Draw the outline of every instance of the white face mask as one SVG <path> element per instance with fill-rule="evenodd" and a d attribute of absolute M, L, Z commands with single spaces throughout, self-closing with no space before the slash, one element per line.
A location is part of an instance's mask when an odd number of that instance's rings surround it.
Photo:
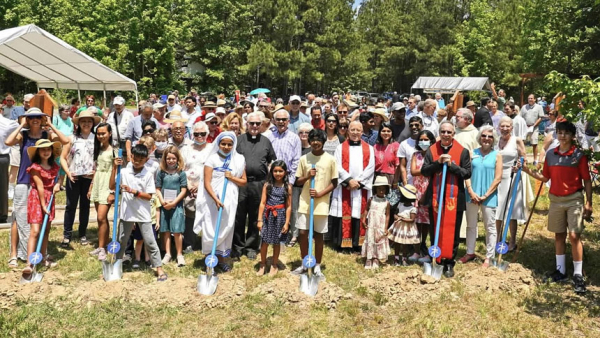
<path fill-rule="evenodd" d="M 167 146 L 168 145 L 167 142 L 156 142 L 155 144 L 157 148 L 157 150 L 161 152 L 164 151 L 164 150 Z"/>
<path fill-rule="evenodd" d="M 419 143 L 418 144 L 420 148 L 424 151 L 426 151 L 430 146 L 430 141 L 419 141 Z"/>

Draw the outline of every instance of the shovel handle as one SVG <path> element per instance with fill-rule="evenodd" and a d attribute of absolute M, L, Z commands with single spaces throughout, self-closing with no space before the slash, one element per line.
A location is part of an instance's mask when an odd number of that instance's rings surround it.
<path fill-rule="evenodd" d="M 538 199 L 543 188 L 543 183 L 540 183 L 540 186 L 538 190 L 531 210 L 526 223 L 521 237 L 518 244 L 517 249 L 511 263 L 515 263 L 517 259 L 520 252 L 523 241 L 534 212 Z"/>
<path fill-rule="evenodd" d="M 520 182 L 522 167 L 517 171 L 514 183 L 515 184 L 511 187 L 512 191 L 510 203 L 508 210 L 508 212 L 505 217 L 505 224 L 502 237 L 502 242 L 506 242 L 506 239 L 509 227 L 510 219 L 511 218 L 514 206 L 518 191 L 518 187 Z M 521 164 L 525 163 L 523 156 L 520 160 Z"/>
<path fill-rule="evenodd" d="M 308 248 L 308 255 L 312 255 L 313 249 L 314 224 L 314 199 L 311 195 L 310 201 L 309 220 L 309 227 Z M 310 189 L 314 189 L 315 185 L 315 179 L 313 175 L 311 178 L 310 185 Z M 316 165 L 312 164 L 312 169 L 314 169 Z"/>
<path fill-rule="evenodd" d="M 49 218 L 49 214 L 51 210 L 52 204 L 54 200 L 54 192 L 53 192 L 50 197 L 49 202 L 47 206 L 47 211 L 44 217 L 41 229 L 36 247 L 36 252 L 40 253 L 44 236 Z M 58 182 L 59 176 L 58 174 L 54 181 L 54 185 Z"/>
<path fill-rule="evenodd" d="M 113 225 L 112 242 L 116 241 L 117 235 L 117 230 L 119 222 L 118 223 L 119 213 L 119 199 L 120 195 L 121 177 L 121 164 L 117 168 L 116 184 L 115 189 L 115 201 L 113 221 Z M 123 150 L 119 148 L 118 153 L 118 158 L 122 158 Z"/>
<path fill-rule="evenodd" d="M 215 255 L 220 228 L 223 210 L 223 207 L 220 207 L 219 210 L 218 215 L 215 232 L 211 251 L 211 255 Z M 223 188 L 220 200 L 221 204 L 224 204 L 225 197 L 227 189 L 228 181 L 230 181 L 226 178 L 224 178 Z"/>
<path fill-rule="evenodd" d="M 435 235 L 434 246 L 438 246 L 439 235 L 442 215 L 442 207 L 443 198 L 445 191 L 445 185 L 447 170 L 447 163 L 444 163 L 443 167 L 442 176 L 441 186 L 438 189 L 439 193 L 438 200 L 438 212 L 436 226 L 436 231 Z"/>

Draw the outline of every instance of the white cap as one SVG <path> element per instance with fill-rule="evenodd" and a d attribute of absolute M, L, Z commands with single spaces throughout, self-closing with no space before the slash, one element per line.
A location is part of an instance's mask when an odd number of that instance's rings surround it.
<path fill-rule="evenodd" d="M 211 120 L 216 118 L 217 120 L 218 118 L 215 113 L 208 113 L 205 117 L 205 121 L 207 122 Z"/>
<path fill-rule="evenodd" d="M 397 102 L 392 105 L 391 111 L 395 111 L 403 109 L 405 109 L 405 105 L 401 102 Z"/>
<path fill-rule="evenodd" d="M 113 101 L 113 105 L 124 105 L 125 101 L 123 97 L 119 96 L 115 97 Z"/>
<path fill-rule="evenodd" d="M 153 105 L 153 109 L 159 109 L 165 107 L 165 105 L 159 102 L 158 102 L 154 104 Z"/>
<path fill-rule="evenodd" d="M 292 95 L 292 97 L 291 95 L 288 102 L 290 103 L 294 101 L 298 101 L 300 102 L 302 101 L 300 97 L 301 96 L 296 95 Z"/>
<path fill-rule="evenodd" d="M 224 108 L 225 107 L 218 107 L 215 112 L 217 114 L 221 113 L 222 114 L 226 114 L 226 112 Z"/>

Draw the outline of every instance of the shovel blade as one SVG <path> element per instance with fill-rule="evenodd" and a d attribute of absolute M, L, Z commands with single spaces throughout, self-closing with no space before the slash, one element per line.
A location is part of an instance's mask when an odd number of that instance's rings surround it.
<path fill-rule="evenodd" d="M 300 276 L 300 291 L 307 295 L 313 297 L 317 294 L 318 290 L 318 285 L 320 281 L 319 277 L 314 275 L 310 276 L 306 274 Z"/>
<path fill-rule="evenodd" d="M 37 271 L 34 266 L 33 272 L 27 277 L 26 277 L 22 275 L 19 283 L 22 284 L 26 284 L 34 282 L 41 282 L 43 278 L 43 273 L 37 272 Z"/>
<path fill-rule="evenodd" d="M 507 271 L 507 270 L 509 266 L 509 262 L 507 261 L 501 261 L 503 262 L 499 262 L 498 267 L 499 270 L 504 272 Z"/>
<path fill-rule="evenodd" d="M 436 280 L 440 280 L 442 276 L 443 272 L 443 266 L 437 264 L 432 266 L 432 272 L 431 276 L 435 278 Z"/>
<path fill-rule="evenodd" d="M 490 261 L 490 265 L 497 268 L 498 267 L 500 262 L 499 262 L 497 258 L 491 258 Z"/>
<path fill-rule="evenodd" d="M 215 275 L 213 275 L 209 273 L 209 274 L 204 275 L 200 275 L 198 278 L 197 286 L 197 290 L 200 294 L 208 296 L 213 295 L 216 291 L 218 283 L 219 278 Z"/>
<path fill-rule="evenodd" d="M 431 276 L 432 274 L 432 267 L 431 263 L 423 263 L 423 274 Z"/>
<path fill-rule="evenodd" d="M 118 280 L 122 279 L 123 273 L 122 266 L 123 262 L 121 259 L 117 259 L 114 263 L 110 263 L 109 261 L 103 261 L 103 277 L 106 282 Z"/>

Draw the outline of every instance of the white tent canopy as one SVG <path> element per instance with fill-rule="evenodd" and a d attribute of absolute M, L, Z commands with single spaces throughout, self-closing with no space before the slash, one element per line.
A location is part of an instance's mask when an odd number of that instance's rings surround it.
<path fill-rule="evenodd" d="M 137 91 L 136 82 L 107 67 L 53 35 L 32 24 L 24 26 L 12 28 L 0 31 L 0 66 L 31 80 L 37 83 L 39 88 L 56 88 L 78 90 L 116 91 Z"/>
<path fill-rule="evenodd" d="M 491 90 L 490 84 L 487 77 L 419 77 L 412 87 L 415 89 L 422 89 L 426 92 L 433 92 L 452 93 L 458 90 L 462 91 L 479 90 Z"/>

